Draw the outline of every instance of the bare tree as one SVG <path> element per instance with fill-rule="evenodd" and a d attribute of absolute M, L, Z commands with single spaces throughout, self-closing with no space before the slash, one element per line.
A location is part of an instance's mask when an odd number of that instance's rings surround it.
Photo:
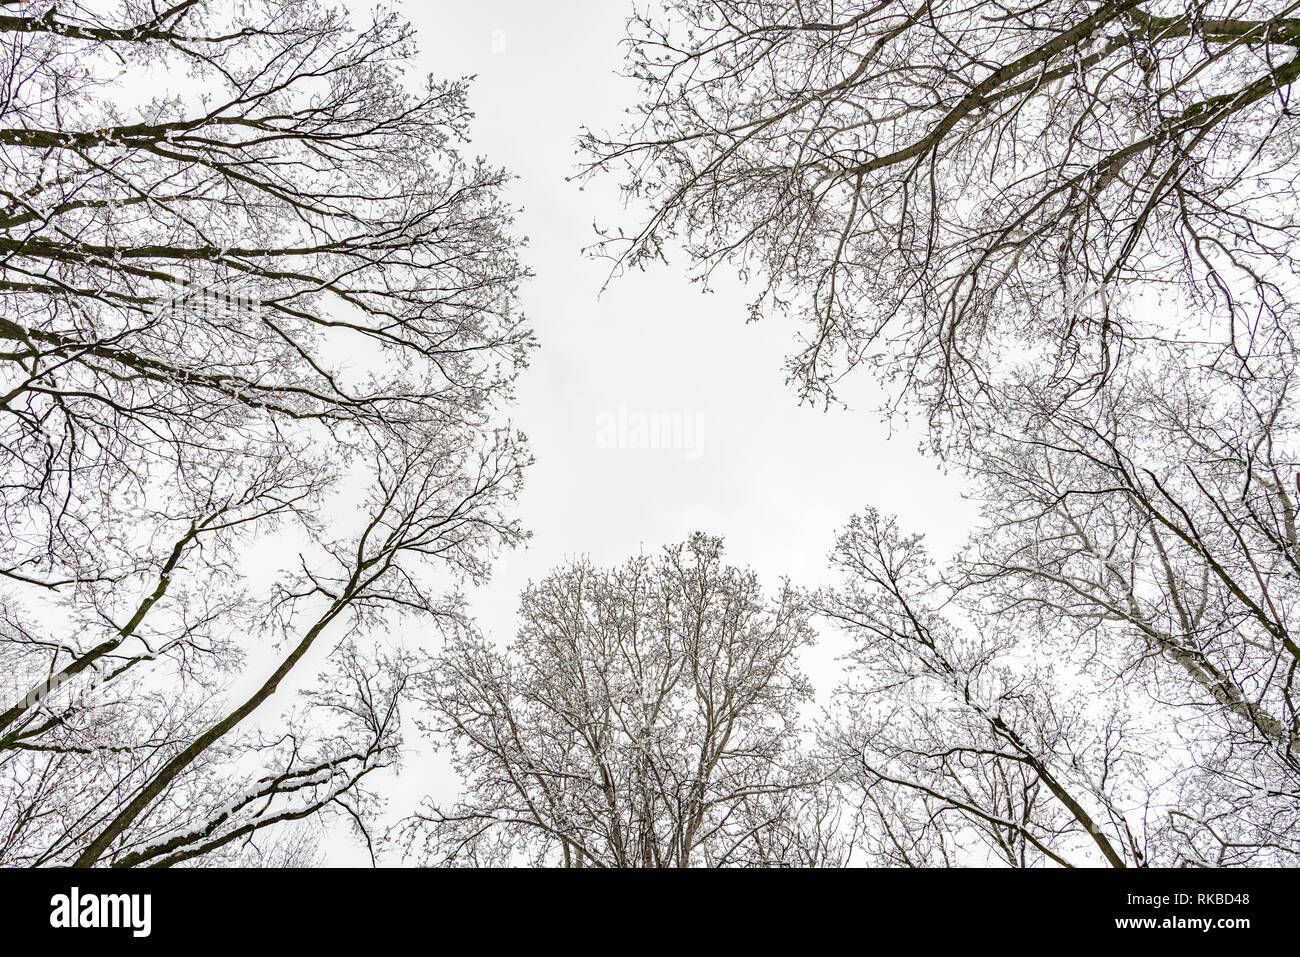
<path fill-rule="evenodd" d="M 1253 364 L 1248 375 L 1227 373 L 1210 360 L 1188 370 L 1189 349 L 1177 349 L 1162 363 L 1103 392 L 1103 401 L 1044 407 L 1042 402 L 1006 403 L 1007 423 L 977 462 L 988 507 L 988 529 L 964 565 L 963 578 L 986 606 L 1053 637 L 1055 648 L 1088 649 L 1089 669 L 1097 680 L 1149 689 L 1154 698 L 1184 713 L 1182 747 L 1202 769 L 1214 769 L 1215 787 L 1203 787 L 1194 808 L 1179 811 L 1191 843 L 1184 856 L 1195 863 L 1243 862 L 1266 846 L 1295 852 L 1300 816 L 1300 716 L 1297 712 L 1296 678 L 1300 663 L 1293 612 L 1298 586 L 1296 520 L 1300 473 L 1297 424 L 1290 399 L 1297 371 L 1293 360 Z M 1251 832 L 1248 839 L 1221 837 L 1232 830 Z"/>
<path fill-rule="evenodd" d="M 330 808 L 365 831 L 376 800 L 362 779 L 396 760 L 409 656 L 380 641 L 408 617 L 410 628 L 462 627 L 456 582 L 482 576 L 493 550 L 521 536 L 507 510 L 528 457 L 518 437 L 496 417 L 532 342 L 514 306 L 521 268 L 499 171 L 458 154 L 468 124 L 464 81 L 409 83 L 402 75 L 415 53 L 410 27 L 389 13 L 367 18 L 302 0 L 94 4 L 0 2 L 0 302 L 0 583 L 0 664 L 8 680 L 0 707 L 0 863 L 164 866 L 189 860 L 304 859 L 299 828 L 287 850 L 260 847 L 271 825 L 307 819 Z M 278 721 L 263 708 L 282 685 L 302 691 L 302 707 Z M 326 675 L 316 686 L 299 673 L 314 666 Z"/>
<path fill-rule="evenodd" d="M 857 790 L 864 815 L 863 845 L 876 859 L 912 866 L 945 866 L 996 861 L 1018 867 L 1047 862 L 1068 865 L 1093 861 L 1118 867 L 1145 862 L 1145 847 L 1133 834 L 1113 793 L 1126 776 L 1113 714 L 1097 725 L 1069 696 L 1061 694 L 1046 667 L 1011 668 L 1018 642 L 993 622 L 978 622 L 967 629 L 949 619 L 950 592 L 936 576 L 918 536 L 902 536 L 894 522 L 870 511 L 853 519 L 839 538 L 833 562 L 844 574 L 844 588 L 821 595 L 818 607 L 857 639 L 851 658 L 853 680 L 839 692 L 843 713 L 824 728 L 825 743 Z"/>
<path fill-rule="evenodd" d="M 947 577 L 937 574 L 917 537 L 902 535 L 894 522 L 871 512 L 853 519 L 838 541 L 834 558 L 844 585 L 821 596 L 818 607 L 855 637 L 850 680 L 840 692 L 836 715 L 823 729 L 824 746 L 838 763 L 860 809 L 861 846 L 872 859 L 912 866 L 948 866 L 983 862 L 1009 865 L 1210 866 L 1295 863 L 1300 810 L 1294 770 L 1286 753 L 1227 710 L 1199 680 L 1178 670 L 1179 659 L 1152 640 L 1123 660 L 1142 633 L 1129 621 L 1083 602 L 1030 616 L 1022 610 L 1035 602 L 1032 584 L 1001 582 L 1000 603 L 976 593 L 966 564 Z M 1019 569 L 1026 578 L 1052 575 L 1047 564 L 1036 572 Z"/>
<path fill-rule="evenodd" d="M 794 659 L 813 640 L 805 604 L 790 587 L 766 600 L 753 573 L 722 564 L 722 541 L 698 535 L 652 559 L 642 556 L 609 571 L 576 561 L 523 592 L 519 638 L 503 653 L 471 634 L 447 649 L 422 678 L 421 693 L 440 731 L 447 732 L 464 786 L 463 797 L 451 807 L 426 806 L 407 828 L 413 847 L 437 863 L 528 861 L 554 866 L 643 867 L 825 864 L 839 862 L 845 850 L 834 822 L 839 806 L 823 787 L 817 765 L 799 751 L 799 707 L 811 693 Z"/>
<path fill-rule="evenodd" d="M 629 70 L 646 92 L 632 124 L 617 133 L 584 133 L 590 172 L 620 169 L 628 197 L 650 204 L 650 218 L 629 234 L 610 235 L 603 248 L 627 266 L 661 256 L 680 239 L 704 277 L 726 262 L 760 278 L 766 289 L 753 311 L 794 310 L 807 323 L 789 372 L 804 397 L 829 394 L 845 369 L 868 363 L 929 410 L 934 423 L 977 415 L 986 389 L 1017 358 L 1048 368 L 1062 391 L 1093 385 L 1114 369 L 1126 346 L 1150 338 L 1203 337 L 1244 355 L 1265 349 L 1295 321 L 1296 119 L 1289 95 L 1300 72 L 1300 9 L 1296 3 L 1216 0 L 1169 4 L 1136 0 L 1055 0 L 1031 3 L 852 0 L 671 0 L 629 23 Z M 1117 304 L 1118 291 L 1142 291 L 1146 306 Z"/>

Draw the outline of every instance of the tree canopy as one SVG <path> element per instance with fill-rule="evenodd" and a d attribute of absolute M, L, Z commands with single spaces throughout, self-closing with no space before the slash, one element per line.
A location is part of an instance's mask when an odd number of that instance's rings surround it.
<path fill-rule="evenodd" d="M 499 414 L 533 341 L 515 303 L 522 267 L 500 170 L 460 154 L 468 127 L 465 80 L 411 80 L 412 29 L 394 14 L 368 16 L 301 0 L 182 0 L 169 4 L 3 3 L 0 111 L 0 668 L 7 678 L 0 706 L 0 863 L 166 865 L 197 858 L 277 861 L 311 855 L 286 826 L 328 808 L 367 832 L 375 800 L 362 781 L 399 753 L 399 705 L 409 677 L 405 651 L 382 640 L 401 615 L 432 629 L 462 617 L 456 582 L 482 575 L 492 551 L 522 535 L 508 509 L 528 454 Z M 282 720 L 259 711 L 282 683 L 304 695 Z"/>

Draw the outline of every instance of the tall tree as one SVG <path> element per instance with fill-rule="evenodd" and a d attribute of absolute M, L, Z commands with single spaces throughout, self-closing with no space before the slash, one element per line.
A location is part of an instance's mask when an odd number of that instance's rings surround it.
<path fill-rule="evenodd" d="M 469 129 L 465 81 L 407 80 L 415 49 L 411 28 L 393 14 L 359 15 L 305 0 L 180 0 L 170 3 L 0 2 L 0 304 L 0 668 L 8 679 L 0 706 L 0 863 L 151 865 L 257 857 L 265 829 L 331 809 L 363 828 L 374 802 L 362 779 L 396 759 L 407 654 L 380 641 L 404 615 L 420 630 L 461 619 L 456 581 L 482 575 L 492 551 L 521 535 L 507 511 L 528 456 L 497 415 L 532 342 L 514 304 L 522 269 L 498 170 L 457 152 Z M 279 722 L 264 709 L 282 685 L 303 691 L 302 707 Z M 329 675 L 316 686 L 301 672 L 314 667 Z"/>
<path fill-rule="evenodd" d="M 726 262 L 760 278 L 766 287 L 754 310 L 794 310 L 806 323 L 789 373 L 805 397 L 829 395 L 845 369 L 865 363 L 894 379 L 899 392 L 921 400 L 937 424 L 978 414 L 987 387 L 1017 358 L 1049 371 L 1061 391 L 1092 385 L 1114 369 L 1126 346 L 1154 337 L 1207 338 L 1246 356 L 1264 349 L 1296 320 L 1297 124 L 1289 97 L 1300 72 L 1300 4 L 1251 0 L 1198 0 L 1175 4 L 1138 0 L 1052 0 L 1032 3 L 853 0 L 671 0 L 629 23 L 629 70 L 646 92 L 631 124 L 619 131 L 584 135 L 591 170 L 619 170 L 629 197 L 649 204 L 649 219 L 610 238 L 605 248 L 626 265 L 661 256 L 680 239 L 704 276 Z M 1161 299 L 1156 307 L 1117 304 L 1117 293 L 1136 288 Z"/>
<path fill-rule="evenodd" d="M 1113 714 L 1091 718 L 1043 666 L 1010 664 L 1028 649 L 995 620 L 965 625 L 952 617 L 953 595 L 936 573 L 919 537 L 903 535 L 894 521 L 871 511 L 854 518 L 839 538 L 832 562 L 843 575 L 842 586 L 819 597 L 820 611 L 844 627 L 854 640 L 848 683 L 838 691 L 839 715 L 822 729 L 825 745 L 858 795 L 863 849 L 875 860 L 910 866 L 949 866 L 999 862 L 1010 865 L 1098 863 L 1118 867 L 1145 863 L 1146 847 L 1134 838 L 1116 791 L 1134 785 Z"/>
<path fill-rule="evenodd" d="M 698 535 L 653 559 L 643 556 L 606 571 L 580 560 L 523 592 L 519 637 L 503 653 L 472 634 L 451 645 L 422 678 L 421 694 L 438 729 L 448 734 L 465 789 L 461 799 L 448 808 L 430 804 L 409 823 L 413 847 L 435 863 L 489 863 L 516 860 L 563 866 L 640 867 L 815 865 L 840 861 L 845 849 L 833 822 L 839 808 L 822 785 L 818 766 L 799 751 L 799 708 L 811 692 L 797 667 L 796 654 L 812 641 L 807 606 L 789 586 L 767 600 L 753 573 L 722 564 L 722 541 Z"/>
<path fill-rule="evenodd" d="M 1207 772 L 1197 802 L 1201 809 L 1181 808 L 1182 828 L 1193 843 L 1185 855 L 1194 863 L 1244 861 L 1270 845 L 1296 854 L 1295 830 L 1300 824 L 1300 723 L 1295 690 L 1300 657 L 1294 612 L 1298 582 L 1296 517 L 1300 475 L 1297 423 L 1291 400 L 1297 371 L 1294 361 L 1253 362 L 1248 374 L 1229 375 L 1212 357 L 1188 368 L 1192 350 L 1179 347 L 1154 367 L 1105 390 L 1098 401 L 1066 405 L 1029 401 L 1006 404 L 1006 422 L 977 463 L 987 510 L 987 528 L 965 563 L 963 578 L 988 608 L 1052 637 L 1053 646 L 1068 654 L 1086 647 L 1094 679 L 1145 688 L 1165 707 L 1176 703 L 1184 716 L 1179 747 Z"/>
<path fill-rule="evenodd" d="M 1165 595 L 1166 612 L 1138 612 L 1162 604 L 1159 579 L 1141 580 L 1139 554 L 1154 547 L 1128 544 L 1101 558 L 1090 554 L 1089 573 L 1061 573 L 1052 552 L 1069 546 L 1075 534 L 1043 535 L 991 578 L 987 561 L 966 560 L 942 575 L 932 564 L 918 537 L 904 535 L 893 521 L 871 511 L 850 521 L 833 554 L 843 584 L 819 596 L 818 607 L 854 638 L 849 680 L 839 692 L 835 716 L 823 729 L 823 741 L 860 808 L 861 846 L 871 859 L 912 866 L 993 863 L 1015 866 L 1208 866 L 1293 864 L 1300 853 L 1300 779 L 1287 743 L 1270 739 L 1264 709 L 1289 700 L 1291 667 L 1248 626 L 1240 636 L 1225 635 L 1210 624 L 1221 612 L 1211 609 L 1205 631 L 1183 630 L 1166 617 L 1191 594 Z M 1087 580 L 1123 575 L 1147 594 L 1122 613 Z M 1272 673 L 1249 660 L 1275 658 Z M 1204 679 L 1215 668 L 1219 681 Z"/>

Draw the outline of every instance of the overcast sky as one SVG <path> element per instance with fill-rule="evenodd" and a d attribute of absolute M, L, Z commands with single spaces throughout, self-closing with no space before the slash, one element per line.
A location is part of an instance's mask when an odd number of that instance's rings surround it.
<path fill-rule="evenodd" d="M 799 584 L 820 585 L 835 532 L 851 514 L 869 505 L 899 515 L 907 528 L 926 533 L 936 554 L 948 553 L 964 536 L 974 510 L 960 499 L 958 483 L 916 452 L 919 435 L 889 430 L 874 411 L 879 396 L 862 377 L 844 392 L 854 407 L 830 412 L 799 406 L 782 372 L 796 329 L 778 318 L 747 326 L 745 306 L 755 293 L 732 281 L 707 295 L 689 281 L 684 260 L 616 280 L 601 294 L 609 266 L 581 255 L 594 238 L 593 221 L 611 225 L 623 215 L 613 179 L 580 188 L 566 180 L 576 169 L 575 141 L 579 126 L 615 127 L 637 91 L 617 75 L 628 0 L 567 0 L 562 6 L 527 0 L 408 2 L 404 10 L 420 31 L 423 68 L 441 78 L 475 73 L 473 150 L 517 175 L 511 199 L 524 208 L 519 227 L 530 239 L 525 258 L 537 275 L 524 290 L 524 307 L 542 344 L 520 381 L 514 421 L 528 436 L 537 461 L 527 478 L 518 513 L 534 534 L 528 547 L 501 557 L 491 584 L 472 593 L 472 608 L 485 632 L 503 644 L 514 631 L 520 589 L 566 559 L 584 554 L 605 565 L 682 540 L 696 529 L 725 537 L 731 563 L 753 567 L 771 588 L 785 575 Z M 442 762 L 416 755 L 402 773 L 393 811 L 423 792 L 449 797 L 455 789 Z M 637 416 L 679 417 L 684 448 L 617 448 L 620 422 L 625 445 L 637 442 Z M 823 694 L 832 680 L 833 642 L 805 665 Z M 365 858 L 329 842 L 333 863 L 361 863 Z"/>

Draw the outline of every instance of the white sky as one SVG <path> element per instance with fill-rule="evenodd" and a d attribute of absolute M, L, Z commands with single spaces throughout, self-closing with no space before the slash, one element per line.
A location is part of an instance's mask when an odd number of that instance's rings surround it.
<path fill-rule="evenodd" d="M 592 222 L 617 223 L 621 212 L 615 180 L 607 179 L 582 189 L 564 180 L 576 170 L 575 141 L 579 126 L 616 127 L 637 90 L 615 74 L 621 63 L 620 37 L 631 0 L 566 0 L 562 4 L 520 0 L 406 2 L 403 10 L 419 30 L 422 68 L 442 78 L 475 73 L 473 151 L 517 175 L 510 198 L 524 208 L 519 227 L 531 240 L 524 257 L 538 276 L 524 289 L 524 307 L 542 344 L 520 381 L 513 420 L 528 436 L 536 458 L 518 512 L 535 535 L 527 548 L 502 556 L 490 585 L 471 593 L 473 610 L 485 632 L 503 644 L 514 630 L 519 590 L 568 558 L 583 554 L 604 565 L 681 540 L 697 529 L 726 537 L 730 562 L 755 568 L 770 588 L 785 574 L 798 584 L 821 585 L 835 532 L 851 514 L 869 505 L 899 515 L 905 528 L 926 533 L 936 556 L 946 555 L 964 539 L 974 508 L 960 499 L 958 482 L 917 453 L 918 435 L 890 432 L 877 416 L 871 384 L 861 378 L 845 395 L 856 405 L 846 412 L 801 408 L 785 383 L 783 359 L 793 347 L 794 326 L 778 318 L 746 326 L 744 309 L 752 294 L 735 282 L 706 296 L 685 278 L 685 260 L 617 280 L 600 296 L 609 264 L 584 258 L 580 250 L 594 240 Z M 700 425 L 698 450 L 602 448 L 597 423 L 622 407 L 627 415 L 681 415 Z M 398 815 L 425 793 L 451 798 L 456 787 L 443 761 L 414 753 L 398 779 L 373 783 L 394 794 L 391 810 Z M 833 681 L 833 651 L 827 647 L 804 665 L 823 693 Z M 363 852 L 329 841 L 330 863 L 365 863 Z"/>

